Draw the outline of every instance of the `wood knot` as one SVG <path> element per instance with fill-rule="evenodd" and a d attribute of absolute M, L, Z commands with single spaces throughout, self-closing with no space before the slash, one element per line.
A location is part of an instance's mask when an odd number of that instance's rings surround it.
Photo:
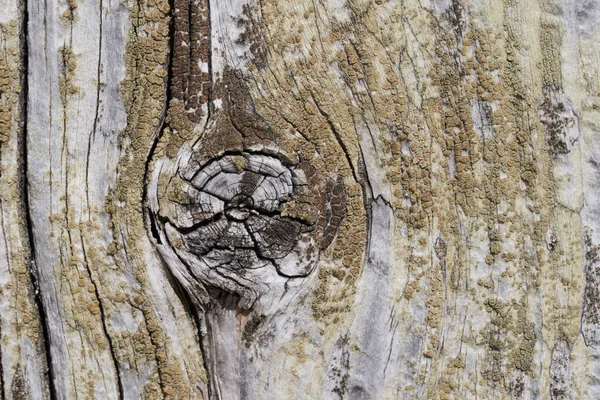
<path fill-rule="evenodd" d="M 275 270 L 277 276 L 288 279 L 308 276 L 315 268 L 321 251 L 330 244 L 345 213 L 345 192 L 341 182 L 320 182 L 314 169 L 306 162 L 295 165 L 287 165 L 274 155 L 263 153 L 242 151 L 226 153 L 207 162 L 170 179 L 168 185 L 159 196 L 160 205 L 156 217 L 167 243 L 189 270 L 191 276 L 206 287 L 219 289 L 240 295 L 240 308 L 249 308 L 259 295 L 267 291 Z"/>

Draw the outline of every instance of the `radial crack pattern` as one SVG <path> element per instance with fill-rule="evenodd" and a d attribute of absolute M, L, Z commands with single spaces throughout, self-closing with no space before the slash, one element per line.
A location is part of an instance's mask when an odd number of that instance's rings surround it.
<path fill-rule="evenodd" d="M 296 166 L 286 165 L 275 156 L 261 153 L 236 152 L 225 154 L 206 163 L 201 167 L 185 168 L 170 182 L 165 198 L 161 201 L 159 219 L 164 222 L 164 233 L 178 257 L 189 267 L 192 276 L 208 286 L 236 292 L 248 307 L 259 295 L 267 290 L 274 270 L 277 275 L 289 278 L 305 277 L 315 268 L 320 252 L 331 241 L 323 237 L 336 230 L 344 215 L 334 203 L 345 197 L 342 183 L 331 183 L 326 187 L 335 186 L 338 199 L 314 191 L 324 186 L 318 184 L 312 168 L 306 162 Z"/>

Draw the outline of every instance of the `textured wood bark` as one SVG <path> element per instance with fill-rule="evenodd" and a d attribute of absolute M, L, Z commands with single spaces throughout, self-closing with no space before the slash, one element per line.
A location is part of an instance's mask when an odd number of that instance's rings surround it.
<path fill-rule="evenodd" d="M 598 398 L 600 387 L 600 4 L 554 0 L 435 1 L 391 0 L 302 1 L 294 0 L 0 0 L 0 79 L 0 399 L 120 399 L 191 398 L 195 399 Z"/>
<path fill-rule="evenodd" d="M 162 10 L 149 6 L 102 0 L 98 2 L 29 2 L 28 63 L 27 176 L 35 258 L 42 301 L 45 309 L 54 398 L 158 398 L 167 396 L 197 398 L 207 393 L 203 363 L 194 322 L 188 315 L 145 232 L 141 204 L 146 161 L 165 100 L 163 86 L 168 50 L 168 4 Z"/>
<path fill-rule="evenodd" d="M 19 1 L 3 2 L 0 18 L 0 260 L 0 399 L 26 399 L 31 398 L 48 399 L 50 382 L 45 354 L 44 337 L 44 310 L 39 307 L 40 303 L 37 291 L 37 279 L 32 272 L 35 268 L 32 257 L 32 247 L 28 231 L 28 216 L 26 200 L 24 147 L 26 111 L 26 45 L 24 11 L 24 4 Z"/>

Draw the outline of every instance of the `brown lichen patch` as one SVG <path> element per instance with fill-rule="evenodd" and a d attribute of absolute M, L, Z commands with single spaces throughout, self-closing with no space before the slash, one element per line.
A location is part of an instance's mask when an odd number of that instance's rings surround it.
<path fill-rule="evenodd" d="M 78 222 L 78 218 L 75 214 L 75 208 L 71 197 L 65 197 L 65 207 L 62 212 L 49 217 L 53 236 L 64 244 L 59 258 L 53 267 L 56 274 L 62 284 L 60 294 L 62 296 L 64 312 L 70 329 L 77 331 L 79 336 L 95 351 L 105 357 L 112 351 L 110 334 L 107 330 L 105 318 L 109 318 L 112 314 L 113 309 L 110 296 L 107 288 L 111 284 L 102 272 L 107 271 L 110 267 L 96 251 L 92 237 L 101 231 L 100 225 L 92 221 Z M 99 294 L 107 294 L 106 298 L 102 298 Z M 115 357 L 119 358 L 120 354 L 116 353 Z"/>
<path fill-rule="evenodd" d="M 4 300 L 0 316 L 0 350 L 2 357 L 3 388 L 3 393 L 16 399 L 29 398 L 33 389 L 39 392 L 40 397 L 47 395 L 47 384 L 42 382 L 38 387 L 30 388 L 31 380 L 24 376 L 23 368 L 24 362 L 31 362 L 32 353 L 36 352 L 37 373 L 42 374 L 46 366 L 43 356 L 43 339 L 39 316 L 35 301 L 35 290 L 30 269 L 31 251 L 29 244 L 25 210 L 23 206 L 25 201 L 22 162 L 22 150 L 25 137 L 23 119 L 25 108 L 23 85 L 26 73 L 23 62 L 24 55 L 22 49 L 24 37 L 21 20 L 8 20 L 12 7 L 17 7 L 19 15 L 21 4 L 6 4 L 7 18 L 0 25 L 0 240 L 3 242 L 0 267 L 1 282 L 0 287 L 0 297 Z"/>
<path fill-rule="evenodd" d="M 143 217 L 142 207 L 147 161 L 154 139 L 158 135 L 166 99 L 167 64 L 169 51 L 169 2 L 150 0 L 134 4 L 130 10 L 132 27 L 130 31 L 125 53 L 126 77 L 121 87 L 127 115 L 127 128 L 118 139 L 124 152 L 118 167 L 118 179 L 112 195 L 107 197 L 105 208 L 110 215 L 115 251 L 113 256 L 117 264 L 123 271 L 131 270 L 135 278 L 135 287 L 128 290 L 137 290 L 139 294 L 132 299 L 131 306 L 139 310 L 145 322 L 143 329 L 138 330 L 134 348 L 123 358 L 143 356 L 155 370 L 145 388 L 149 398 L 178 398 L 201 395 L 190 380 L 200 380 L 206 382 L 206 375 L 201 360 L 188 365 L 185 374 L 180 368 L 181 360 L 175 355 L 152 300 L 147 276 L 145 254 L 147 250 L 142 241 L 147 240 Z M 187 93 L 189 102 L 200 88 L 194 82 L 201 77 L 196 69 L 192 69 L 186 77 L 190 82 L 182 83 L 187 88 L 192 88 L 194 93 Z M 187 99 L 185 97 L 174 102 L 171 122 L 181 130 L 178 134 L 184 134 L 187 128 L 176 124 L 185 122 L 186 118 L 178 119 L 176 111 L 181 110 L 179 103 Z M 194 43 L 195 54 L 200 55 L 200 39 L 193 35 L 188 39 Z M 194 23 L 202 22 L 195 18 Z"/>
<path fill-rule="evenodd" d="M 73 84 L 72 79 L 77 65 L 76 61 L 76 57 L 69 46 L 61 46 L 59 49 L 59 58 L 58 63 L 61 73 L 59 80 L 59 85 L 62 103 L 66 106 L 69 98 L 73 95 L 78 92 L 79 89 Z"/>
<path fill-rule="evenodd" d="M 427 309 L 426 321 L 427 325 L 427 343 L 423 355 L 428 358 L 437 358 L 440 346 L 440 337 L 442 330 L 444 308 L 443 280 L 441 274 L 438 273 L 430 279 L 429 290 L 426 303 Z"/>
<path fill-rule="evenodd" d="M 561 47 L 562 46 L 563 28 L 560 22 L 549 16 L 544 16 L 541 20 L 541 24 L 540 41 L 542 57 L 542 77 L 544 85 L 554 87 L 562 87 Z"/>
<path fill-rule="evenodd" d="M 564 94 L 556 88 L 552 86 L 543 86 L 544 97 L 539 107 L 539 115 L 540 121 L 543 125 L 547 134 L 548 148 L 550 155 L 554 158 L 560 155 L 569 153 L 578 137 L 569 137 L 567 129 L 576 127 L 576 118 L 572 111 Z"/>
<path fill-rule="evenodd" d="M 241 45 L 248 45 L 251 56 L 250 60 L 252 66 L 248 69 L 253 70 L 255 67 L 261 69 L 265 67 L 267 62 L 267 57 L 264 39 L 260 27 L 260 23 L 252 10 L 250 5 L 244 3 L 242 15 L 237 20 L 238 27 L 243 28 L 243 33 L 236 40 L 236 44 Z M 300 27 L 299 29 L 300 33 L 302 31 Z"/>
<path fill-rule="evenodd" d="M 586 232 L 584 239 L 585 249 L 585 272 L 586 282 L 583 300 L 581 320 L 582 334 L 587 345 L 597 347 L 600 343 L 599 331 L 598 327 L 600 324 L 600 246 L 594 245 L 592 241 L 590 232 Z"/>
<path fill-rule="evenodd" d="M 243 172 L 252 158 L 254 163 L 259 158 L 266 162 L 280 163 L 294 173 L 293 192 L 283 200 L 282 210 L 277 210 L 279 222 L 287 221 L 294 226 L 300 221 L 304 231 L 310 238 L 298 247 L 306 254 L 299 255 L 299 263 L 308 265 L 317 261 L 314 256 L 328 248 L 333 241 L 339 229 L 343 230 L 347 215 L 360 215 L 361 209 L 357 206 L 357 212 L 350 213 L 347 209 L 347 199 L 361 194 L 346 187 L 343 176 L 325 170 L 321 159 L 291 139 L 288 131 L 269 116 L 261 115 L 248 87 L 248 81 L 241 72 L 225 67 L 221 78 L 212 90 L 214 97 L 219 100 L 219 107 L 201 130 L 185 117 L 183 107 L 172 100 L 165 122 L 168 126 L 156 154 L 176 161 L 178 154 L 185 156 L 191 150 L 191 156 L 181 168 L 185 176 L 196 176 L 202 168 L 216 161 L 227 164 L 228 173 L 232 173 L 231 167 L 249 179 L 255 179 L 257 170 L 251 173 Z M 161 173 L 158 182 L 157 194 L 160 205 L 159 216 L 166 217 L 177 225 L 177 221 L 168 210 L 172 207 L 179 209 L 190 202 L 179 190 L 175 190 L 172 186 L 191 187 L 179 177 Z M 340 253 L 336 255 L 345 266 L 334 271 L 338 281 L 342 279 L 350 280 L 357 273 L 348 269 L 360 264 L 360 249 L 354 249 L 349 253 Z M 329 115 L 317 105 L 303 104 L 319 124 L 321 131 L 331 136 L 333 127 L 328 123 Z M 282 235 L 263 232 L 260 236 L 275 240 Z M 220 283 L 208 281 L 202 283 L 231 291 Z M 250 296 L 252 291 L 242 285 L 235 290 Z M 221 216 L 217 210 L 214 216 L 220 220 L 208 223 L 222 223 Z M 239 188 L 246 191 L 251 184 L 249 180 Z M 186 249 L 196 246 L 184 240 Z M 256 212 L 263 212 L 253 208 L 254 204 L 244 204 Z M 208 241 L 206 235 L 193 240 Z M 226 207 L 233 200 L 226 198 Z M 250 231 L 255 222 L 248 222 Z M 184 250 L 175 245 L 175 251 Z M 269 258 L 263 253 L 260 259 Z M 339 298 L 345 299 L 345 291 Z M 261 292 L 257 286 L 254 291 Z"/>
<path fill-rule="evenodd" d="M 518 344 L 509 357 L 513 362 L 515 368 L 524 372 L 529 373 L 533 372 L 532 367 L 535 346 L 536 344 L 536 339 L 535 326 L 527 321 L 525 315 L 525 310 L 521 309 L 517 313 L 516 325 L 514 329 L 516 334 L 519 334 L 520 340 Z"/>
<path fill-rule="evenodd" d="M 11 384 L 10 391 L 14 400 L 27 400 L 31 398 L 31 394 L 30 390 L 25 381 L 22 370 L 21 366 L 17 365 L 15 373 Z"/>
<path fill-rule="evenodd" d="M 401 8 L 356 1 L 348 2 L 341 13 L 350 15 L 346 18 L 327 14 L 328 7 L 292 7 L 288 1 L 263 2 L 263 30 L 268 50 L 268 73 L 252 72 L 258 83 L 252 86 L 256 107 L 276 132 L 289 133 L 279 143 L 290 149 L 303 142 L 303 157 L 316 152 L 323 160 L 310 162 L 330 172 L 346 162 L 332 163 L 330 155 L 340 150 L 328 140 L 327 128 L 343 140 L 350 169 L 338 169 L 340 174 L 361 173 L 362 151 L 371 140 L 376 154 L 370 161 L 386 174 L 383 186 L 390 185 L 395 218 L 411 246 L 393 262 L 398 276 L 410 278 L 402 300 L 414 304 L 424 296 L 415 289 L 432 283 L 424 277 L 435 277 L 439 270 L 444 304 L 466 304 L 477 307 L 483 297 L 493 299 L 499 291 L 503 308 L 490 302 L 485 340 L 472 345 L 476 353 L 482 347 L 490 366 L 480 384 L 500 389 L 503 395 L 519 395 L 524 389 L 523 379 L 533 378 L 532 371 L 541 368 L 533 344 L 540 334 L 554 336 L 559 315 L 570 307 L 559 306 L 561 312 L 549 312 L 546 305 L 524 300 L 540 291 L 540 284 L 576 289 L 563 274 L 580 253 L 575 245 L 549 256 L 543 236 L 548 226 L 566 218 L 576 224 L 576 216 L 554 216 L 556 187 L 537 106 L 543 101 L 542 84 L 560 82 L 560 27 L 541 21 L 542 39 L 526 25 L 522 4 L 508 0 L 488 15 L 476 12 L 461 2 L 455 2 L 445 15 L 435 17 L 407 3 Z M 338 267 L 321 267 L 316 295 L 326 305 L 331 283 L 343 276 Z M 468 312 L 458 306 L 440 315 L 439 322 L 448 332 L 449 342 L 460 336 L 454 324 L 443 325 L 447 320 L 466 317 Z M 443 269 L 426 245 L 432 243 L 441 231 L 448 248 Z M 433 350 L 427 375 L 436 376 L 448 356 L 442 352 L 436 360 Z M 437 299 L 428 286 L 425 298 L 433 312 Z M 530 317 L 544 314 L 544 326 L 533 326 Z M 339 232 L 328 253 L 333 255 L 342 236 Z M 570 310 L 565 316 L 573 323 L 578 319 Z M 357 135 L 359 145 L 354 147 L 350 136 Z M 479 285 L 468 277 L 477 272 Z M 561 271 L 555 275 L 545 272 L 552 269 Z M 435 312 L 426 321 L 436 322 Z M 451 380 L 444 380 L 445 394 Z M 350 236 L 342 227 L 340 233 Z"/>
<path fill-rule="evenodd" d="M 336 235 L 323 234 L 332 240 L 319 267 L 312 306 L 315 318 L 328 323 L 344 323 L 353 302 L 354 286 L 363 261 L 369 191 L 364 151 L 372 144 L 371 162 L 386 175 L 377 184 L 388 189 L 395 220 L 410 247 L 393 262 L 395 277 L 410 277 L 401 302 L 424 301 L 427 305 L 427 374 L 434 376 L 443 369 L 453 376 L 463 370 L 440 349 L 440 330 L 447 329 L 448 342 L 460 336 L 457 326 L 446 321 L 467 317 L 466 309 L 482 305 L 489 313 L 489 322 L 474 321 L 486 325 L 482 342 L 464 344 L 476 353 L 482 347 L 488 364 L 482 384 L 517 395 L 522 390 L 522 377 L 537 368 L 532 340 L 544 329 L 527 322 L 526 315 L 536 315 L 540 305 L 522 300 L 538 291 L 541 280 L 568 282 L 564 278 L 543 274 L 546 268 L 564 268 L 561 254 L 548 255 L 543 237 L 547 226 L 554 222 L 552 163 L 547 154 L 537 111 L 545 72 L 529 71 L 539 38 L 522 34 L 521 6 L 510 0 L 498 5 L 499 15 L 478 13 L 458 0 L 440 17 L 409 3 L 397 8 L 384 2 L 349 1 L 340 14 L 348 13 L 349 19 L 326 14 L 329 6 L 262 0 L 260 33 L 250 17 L 239 23 L 248 28 L 242 40 L 264 44 L 247 73 L 225 71 L 217 97 L 228 111 L 216 124 L 219 128 L 199 140 L 202 149 L 196 160 L 199 164 L 228 150 L 240 151 L 246 146 L 274 144 L 296 164 L 305 160 L 327 181 L 342 182 L 346 198 L 339 202 L 337 215 L 345 215 Z M 543 68 L 552 82 L 557 82 L 560 66 L 554 59 L 559 41 L 550 25 L 542 36 L 552 36 L 542 48 Z M 193 136 L 191 124 L 177 128 L 171 118 L 165 136 L 168 157 L 175 158 L 183 143 Z M 300 202 L 288 205 L 286 215 L 307 219 L 313 209 Z M 450 396 L 454 380 L 447 376 L 440 380 L 441 397 Z M 446 246 L 443 263 L 432 244 L 441 232 Z M 576 246 L 565 249 L 564 260 L 576 260 Z M 185 107 L 175 104 L 170 113 L 184 117 Z M 481 280 L 474 282 L 468 277 L 476 271 Z M 500 289 L 504 292 L 499 304 L 494 296 Z M 443 304 L 458 305 L 440 313 Z"/>
<path fill-rule="evenodd" d="M 191 396 L 192 391 L 188 376 L 180 367 L 179 362 L 176 357 L 169 356 L 169 350 L 167 346 L 168 339 L 163 331 L 155 320 L 154 313 L 147 301 L 145 301 L 143 297 L 138 295 L 133 298 L 131 302 L 132 306 L 141 310 L 145 319 L 138 327 L 137 331 L 127 336 L 132 343 L 136 351 L 136 355 L 156 362 L 156 368 L 152 374 L 150 379 L 145 385 L 144 390 L 149 398 L 167 398 L 173 399 Z M 136 359 L 131 361 L 138 362 L 141 360 Z"/>
<path fill-rule="evenodd" d="M 360 171 L 361 155 L 356 137 L 355 124 L 359 115 L 345 95 L 339 96 L 339 78 L 330 79 L 328 70 L 327 49 L 331 50 L 336 38 L 316 35 L 318 23 L 310 7 L 306 7 L 305 17 L 293 23 L 296 10 L 285 5 L 268 2 L 262 6 L 262 32 L 269 57 L 267 70 L 252 71 L 258 85 L 250 85 L 257 111 L 272 128 L 279 146 L 287 153 L 296 154 L 314 166 L 322 180 L 342 181 L 345 192 L 345 206 L 339 205 L 339 215 L 345 215 L 334 239 L 325 233 L 331 244 L 323 256 L 327 262 L 320 263 L 317 284 L 312 305 L 314 315 L 318 320 L 343 323 L 345 314 L 349 309 L 361 267 L 365 241 L 366 215 L 361 184 L 365 179 Z M 304 43 L 313 43 L 305 48 Z"/>
<path fill-rule="evenodd" d="M 174 31 L 171 67 L 172 80 L 170 87 L 172 98 L 181 101 L 189 120 L 198 123 L 205 113 L 203 109 L 209 98 L 211 80 L 209 67 L 210 59 L 209 4 L 208 0 L 193 1 L 185 0 L 175 0 L 173 9 Z"/>
<path fill-rule="evenodd" d="M 162 133 L 161 138 L 161 145 L 166 147 L 164 147 L 167 157 L 174 158 L 181 147 L 191 136 L 194 126 L 191 120 L 188 118 L 189 114 L 185 109 L 184 103 L 177 99 L 170 99 L 169 106 L 167 112 L 167 116 L 165 120 L 167 127 Z"/>
<path fill-rule="evenodd" d="M 18 70 L 9 67 L 3 57 L 0 61 L 0 89 L 2 96 L 0 99 L 0 143 L 5 145 L 9 141 L 13 120 L 18 114 L 13 112 L 17 102 L 20 91 L 18 84 Z"/>
<path fill-rule="evenodd" d="M 76 0 L 67 0 L 67 9 L 62 13 L 61 17 L 65 20 L 71 22 L 75 19 L 75 12 L 77 8 L 77 4 Z"/>
<path fill-rule="evenodd" d="M 538 129 L 535 99 L 528 93 L 522 57 L 525 50 L 512 26 L 512 14 L 507 14 L 506 31 L 476 27 L 467 8 L 458 3 L 448 15 L 436 20 L 417 9 L 378 13 L 377 8 L 351 2 L 345 10 L 352 15 L 351 23 L 325 18 L 323 11 L 307 7 L 297 24 L 288 22 L 294 19 L 285 2 L 263 2 L 263 30 L 269 51 L 269 74 L 254 73 L 261 90 L 254 90 L 256 108 L 276 131 L 289 132 L 283 145 L 293 149 L 296 142 L 305 143 L 303 156 L 318 153 L 326 170 L 333 171 L 336 164 L 328 164 L 333 145 L 324 150 L 322 143 L 328 144 L 327 126 L 318 123 L 323 117 L 332 132 L 345 144 L 351 173 L 355 160 L 362 158 L 349 137 L 365 135 L 368 127 L 388 184 L 392 187 L 394 214 L 412 240 L 429 238 L 432 232 L 442 231 L 448 250 L 441 273 L 442 288 L 447 285 L 449 296 L 469 299 L 468 282 L 469 264 L 469 245 L 463 238 L 465 226 L 481 225 L 489 244 L 481 267 L 491 270 L 511 267 L 512 275 L 503 275 L 503 279 L 517 285 L 518 280 L 532 275 L 534 282 L 540 267 L 534 257 L 524 262 L 518 253 L 507 254 L 514 242 L 523 250 L 532 239 L 537 247 L 542 245 L 539 226 L 549 221 L 551 190 L 549 160 L 537 154 L 540 143 L 532 133 Z M 320 316 L 332 283 L 345 274 L 325 266 L 319 270 L 319 284 L 316 290 L 315 316 Z M 520 218 L 516 207 L 523 200 L 531 205 L 526 212 L 542 218 L 539 224 Z M 405 262 L 416 273 L 437 268 L 426 257 L 423 263 Z M 481 281 L 470 301 L 477 302 L 478 290 L 490 291 L 495 288 L 491 279 Z M 403 293 L 411 301 L 420 286 L 412 276 L 411 283 Z M 337 256 L 336 243 L 349 236 L 342 225 L 329 253 Z M 434 31 L 434 38 L 423 39 L 416 50 L 409 48 L 415 34 L 423 38 Z M 400 28 L 418 20 L 422 31 L 416 34 Z M 424 250 L 419 246 L 409 250 L 408 260 L 418 259 Z M 421 56 L 427 60 L 425 69 L 414 68 Z M 430 293 L 426 300 L 432 305 L 441 301 Z M 322 22 L 320 35 L 313 35 L 317 30 L 314 23 Z M 436 56 L 432 60 L 422 54 L 428 52 Z M 336 108 L 329 103 L 341 103 Z"/>
<path fill-rule="evenodd" d="M 416 109 L 410 100 L 404 106 L 405 121 L 416 120 L 413 127 L 407 123 L 402 131 L 389 124 L 379 129 L 390 132 L 384 148 L 392 157 L 384 163 L 397 198 L 395 215 L 406 221 L 410 237 L 419 237 L 419 231 L 429 236 L 440 228 L 448 245 L 445 285 L 454 290 L 451 296 L 469 299 L 469 292 L 461 291 L 469 286 L 468 277 L 469 269 L 482 268 L 490 273 L 476 288 L 469 288 L 473 296 L 469 301 L 476 301 L 480 291 L 490 292 L 495 289 L 496 275 L 501 277 L 499 284 L 510 285 L 511 296 L 536 291 L 540 270 L 545 267 L 543 258 L 526 256 L 523 251 L 530 246 L 537 250 L 544 249 L 542 229 L 552 218 L 554 188 L 550 160 L 544 153 L 545 144 L 539 134 L 541 126 L 537 118 L 537 100 L 541 92 L 538 78 L 527 74 L 525 61 L 529 50 L 515 30 L 519 25 L 511 11 L 516 6 L 508 1 L 505 7 L 505 25 L 499 28 L 479 28 L 482 16 L 465 9 L 460 10 L 460 19 L 455 13 L 430 22 L 430 32 L 436 32 L 435 39 L 423 39 L 423 47 L 437 55 L 426 75 L 419 82 L 419 93 L 434 93 Z M 412 89 L 404 81 L 378 83 L 378 67 L 363 61 L 365 57 L 360 54 L 362 37 L 352 41 L 353 50 L 346 50 L 350 57 L 339 57 L 341 64 L 355 65 L 354 72 L 345 67 L 354 82 L 357 70 L 370 77 L 364 79 L 373 94 L 396 89 L 399 98 Z M 473 233 L 481 223 L 488 240 L 488 251 L 480 265 L 471 265 L 469 249 Z M 405 298 L 413 299 L 415 291 L 412 281 L 405 291 Z M 522 334 L 509 331 L 505 335 L 516 343 Z M 520 279 L 531 279 L 531 284 L 522 287 Z M 492 355 L 505 360 L 508 352 Z M 390 52 L 394 45 L 386 43 L 386 51 Z M 529 86 L 535 86 L 539 91 L 532 94 Z M 510 363 L 509 370 L 514 371 L 516 363 Z M 370 60 L 381 62 L 380 58 L 370 56 Z M 524 211 L 521 207 L 522 201 L 528 206 Z M 534 304 L 527 304 L 530 310 L 535 309 Z M 512 245 L 521 250 L 513 253 Z M 512 272 L 503 274 L 504 267 Z M 405 39 L 395 38 L 400 44 Z M 376 105 L 378 97 L 372 96 Z"/>
<path fill-rule="evenodd" d="M 313 294 L 314 298 L 312 305 L 313 314 L 316 319 L 334 323 L 343 322 L 342 318 L 346 312 L 350 311 L 350 301 L 356 290 L 356 282 L 359 275 L 363 257 L 364 245 L 361 241 L 361 233 L 360 227 L 365 225 L 365 217 L 362 199 L 355 194 L 348 193 L 347 202 L 346 216 L 338 230 L 337 235 L 331 246 L 330 257 L 335 262 L 331 265 L 320 264 L 318 274 L 318 284 Z"/>

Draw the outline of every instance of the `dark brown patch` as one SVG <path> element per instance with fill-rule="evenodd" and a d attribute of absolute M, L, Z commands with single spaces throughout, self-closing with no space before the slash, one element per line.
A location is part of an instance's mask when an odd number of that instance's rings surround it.
<path fill-rule="evenodd" d="M 201 106 L 209 101 L 211 85 L 210 70 L 202 71 L 200 63 L 210 64 L 210 33 L 208 0 L 175 0 L 173 13 L 174 25 L 172 71 L 171 92 L 172 97 L 183 101 L 189 118 L 193 122 L 199 122 L 202 116 Z"/>

